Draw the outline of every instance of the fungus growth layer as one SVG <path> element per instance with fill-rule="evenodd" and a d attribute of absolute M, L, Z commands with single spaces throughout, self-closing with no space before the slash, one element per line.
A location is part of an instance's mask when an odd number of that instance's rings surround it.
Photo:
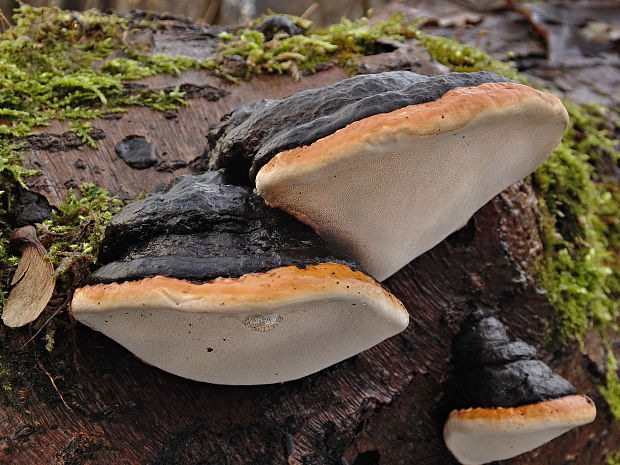
<path fill-rule="evenodd" d="M 341 129 L 352 123 L 374 115 L 391 112 L 407 106 L 435 101 L 451 90 L 460 87 L 471 87 L 492 82 L 510 82 L 508 78 L 487 72 L 463 73 L 452 73 L 447 75 L 427 77 L 408 71 L 396 71 L 373 75 L 364 75 L 354 77 L 328 87 L 303 91 L 282 100 L 261 99 L 237 108 L 222 118 L 220 123 L 211 128 L 208 136 L 209 142 L 205 155 L 210 169 L 228 168 L 237 182 L 248 183 L 248 177 L 253 181 L 258 171 L 278 153 L 289 149 L 308 145 Z"/>
<path fill-rule="evenodd" d="M 91 276 L 90 283 L 104 283 L 134 280 L 161 275 L 202 282 L 221 277 L 239 277 L 247 273 L 264 272 L 278 267 L 291 265 L 302 267 L 328 262 L 343 264 L 352 269 L 358 268 L 352 263 L 338 258 L 328 251 L 323 241 L 309 228 L 283 212 L 268 208 L 262 199 L 248 187 L 227 185 L 222 172 L 209 172 L 199 175 L 190 175 L 179 178 L 163 188 L 125 207 L 109 224 L 99 260 L 105 265 Z"/>

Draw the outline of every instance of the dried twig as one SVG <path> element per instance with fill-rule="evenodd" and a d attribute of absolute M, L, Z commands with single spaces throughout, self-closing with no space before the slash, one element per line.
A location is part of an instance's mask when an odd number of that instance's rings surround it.
<path fill-rule="evenodd" d="M 41 361 L 37 359 L 37 362 L 40 368 L 49 378 L 53 386 L 60 398 L 65 407 L 71 411 L 73 411 L 72 409 L 67 403 L 58 389 L 56 384 L 53 378 L 50 373 L 46 370 Z"/>
<path fill-rule="evenodd" d="M 319 4 L 318 2 L 315 2 L 308 7 L 301 16 L 302 19 L 306 19 L 318 9 L 320 5 Z"/>

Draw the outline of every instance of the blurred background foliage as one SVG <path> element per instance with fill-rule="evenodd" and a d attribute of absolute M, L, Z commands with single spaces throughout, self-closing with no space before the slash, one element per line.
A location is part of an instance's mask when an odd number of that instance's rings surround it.
<path fill-rule="evenodd" d="M 379 9 L 390 3 L 390 0 L 275 0 L 28 0 L 27 3 L 33 6 L 50 6 L 55 5 L 63 9 L 74 10 L 86 10 L 95 8 L 104 11 L 112 9 L 121 13 L 137 9 L 160 13 L 167 12 L 189 18 L 199 23 L 212 24 L 238 24 L 244 16 L 254 18 L 270 11 L 292 14 L 300 16 L 311 8 L 311 19 L 319 26 L 335 23 L 343 16 L 350 18 L 360 18 L 370 9 Z M 0 6 L 6 17 L 10 17 L 12 9 L 18 6 L 18 0 L 0 0 Z M 495 0 L 473 1 L 462 0 L 454 2 L 477 9 L 476 3 L 483 3 L 485 8 L 494 3 L 499 3 Z M 410 0 L 400 3 L 414 5 L 421 2 Z M 500 4 L 506 3 L 500 0 Z"/>

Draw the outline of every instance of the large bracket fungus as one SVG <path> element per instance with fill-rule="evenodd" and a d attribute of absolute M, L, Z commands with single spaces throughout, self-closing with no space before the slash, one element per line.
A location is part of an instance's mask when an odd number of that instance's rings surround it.
<path fill-rule="evenodd" d="M 191 379 L 228 384 L 260 384 L 300 378 L 353 355 L 405 329 L 409 316 L 399 301 L 359 269 L 382 280 L 459 228 L 478 208 L 503 189 L 528 174 L 546 158 L 560 140 L 567 123 L 566 111 L 557 98 L 486 72 L 428 77 L 406 71 L 355 77 L 330 87 L 302 92 L 283 100 L 259 100 L 233 110 L 209 133 L 208 165 L 212 172 L 180 179 L 123 209 L 109 225 L 100 258 L 104 266 L 91 275 L 91 286 L 77 290 L 71 306 L 75 318 L 119 341 L 150 364 Z M 251 188 L 254 178 L 258 194 Z M 285 213 L 266 206 L 280 207 Z"/>
<path fill-rule="evenodd" d="M 529 174 L 546 159 L 560 141 L 568 122 L 567 111 L 556 97 L 487 72 L 461 73 L 428 77 L 404 71 L 354 77 L 326 88 L 304 91 L 282 100 L 260 100 L 235 109 L 211 130 L 206 155 L 210 169 L 228 167 L 237 179 L 250 183 L 255 179 L 257 190 L 270 206 L 281 208 L 312 227 L 334 249 L 353 259 L 378 280 L 383 280 L 416 257 L 434 246 L 466 222 L 473 213 L 502 190 Z"/>
<path fill-rule="evenodd" d="M 502 323 L 487 310 L 477 310 L 467 317 L 453 344 L 454 370 L 453 381 L 459 392 L 452 395 L 455 409 L 450 414 L 444 428 L 444 439 L 447 446 L 460 463 L 467 465 L 478 465 L 510 458 L 533 449 L 576 427 L 592 422 L 596 414 L 596 409 L 592 401 L 585 396 L 579 395 L 572 384 L 554 372 L 543 362 L 535 359 L 536 349 L 522 341 L 510 341 Z"/>
<path fill-rule="evenodd" d="M 280 382 L 303 377 L 358 353 L 403 330 L 408 325 L 408 313 L 399 301 L 350 262 L 333 256 L 312 230 L 284 213 L 268 208 L 251 188 L 226 184 L 221 172 L 210 172 L 178 179 L 163 189 L 125 207 L 112 221 L 106 232 L 101 258 L 105 265 L 91 276 L 91 285 L 77 290 L 71 308 L 76 319 L 118 341 L 146 362 L 186 378 L 222 384 L 259 384 Z"/>

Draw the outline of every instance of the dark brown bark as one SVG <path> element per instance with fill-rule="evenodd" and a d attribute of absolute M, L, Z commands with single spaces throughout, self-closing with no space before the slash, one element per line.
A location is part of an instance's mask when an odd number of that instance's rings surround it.
<path fill-rule="evenodd" d="M 587 337 L 585 356 L 575 346 L 559 350 L 545 345 L 544 328 L 553 311 L 531 277 L 532 265 L 541 248 L 535 197 L 529 185 L 522 182 L 507 189 L 476 213 L 468 225 L 391 277 L 386 284 L 409 310 L 412 320 L 406 331 L 363 353 L 304 379 L 279 385 L 248 387 L 231 387 L 197 383 L 173 376 L 144 364 L 119 345 L 79 324 L 63 334 L 74 336 L 61 342 L 52 356 L 32 350 L 18 351 L 28 335 L 0 330 L 4 353 L 24 358 L 13 366 L 32 366 L 32 377 L 18 393 L 5 385 L 5 397 L 10 398 L 0 410 L 0 463 L 25 464 L 304 464 L 456 464 L 442 442 L 441 430 L 449 408 L 443 392 L 450 364 L 451 342 L 467 309 L 479 304 L 495 308 L 512 335 L 538 347 L 542 359 L 596 402 L 600 412 L 595 423 L 579 428 L 532 452 L 505 463 L 520 464 L 601 464 L 620 442 L 620 429 L 612 420 L 596 385 L 602 375 L 604 355 L 599 338 Z M 265 76 L 237 86 L 226 85 L 205 73 L 189 72 L 179 76 L 157 76 L 144 81 L 155 88 L 187 83 L 224 89 L 229 93 L 219 98 L 192 97 L 190 104 L 172 115 L 134 107 L 118 119 L 98 120 L 94 124 L 103 134 L 98 150 L 71 146 L 61 136 L 59 149 L 42 145 L 28 154 L 28 165 L 42 170 L 31 186 L 57 206 L 69 187 L 90 181 L 128 198 L 191 170 L 190 164 L 203 152 L 207 127 L 234 106 L 262 97 L 283 97 L 299 90 L 330 84 L 346 77 L 345 70 L 333 67 L 296 82 L 288 76 Z M 189 165 L 178 169 L 131 170 L 114 152 L 114 145 L 130 134 L 142 134 L 158 148 L 161 161 L 181 160 Z M 434 69 L 420 49 L 414 49 L 366 58 L 366 69 L 382 69 L 386 64 L 431 73 Z M 194 48 L 198 39 L 186 32 L 174 32 L 175 46 L 181 53 L 189 40 Z M 62 134 L 68 128 L 56 121 L 41 134 Z M 53 395 L 46 397 L 36 385 L 46 384 Z M 31 372 L 20 368 L 21 378 Z M 53 391 L 52 379 L 60 391 Z"/>

